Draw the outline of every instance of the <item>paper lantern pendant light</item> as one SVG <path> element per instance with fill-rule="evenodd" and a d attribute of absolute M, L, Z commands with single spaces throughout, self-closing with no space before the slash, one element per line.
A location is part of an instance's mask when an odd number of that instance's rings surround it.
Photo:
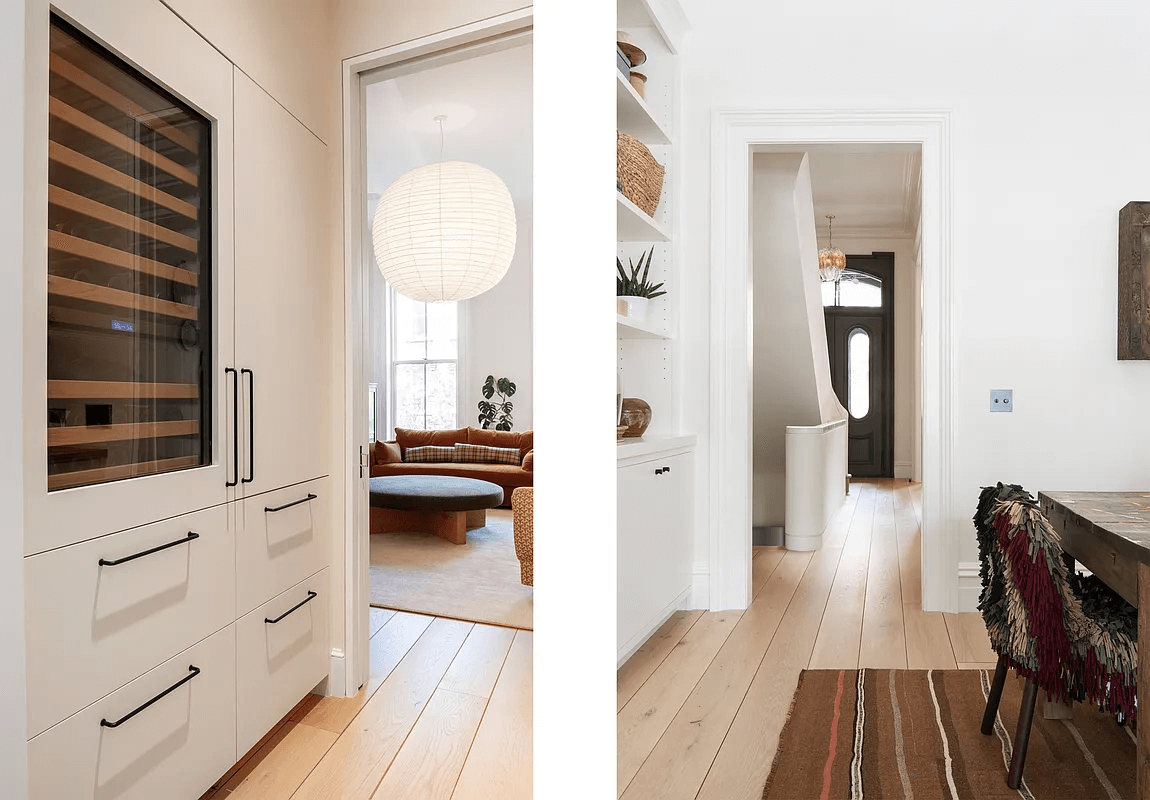
<path fill-rule="evenodd" d="M 383 275 L 398 293 L 418 301 L 441 302 L 464 300 L 483 293 L 499 282 L 510 266 L 516 243 L 516 222 L 514 205 L 505 183 L 491 171 L 471 162 L 441 161 L 409 171 L 393 183 L 381 197 L 373 220 L 372 235 L 376 261 Z"/>

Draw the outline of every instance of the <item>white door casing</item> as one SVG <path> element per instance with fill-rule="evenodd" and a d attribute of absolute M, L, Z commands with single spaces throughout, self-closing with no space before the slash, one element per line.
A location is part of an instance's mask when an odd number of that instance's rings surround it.
<path fill-rule="evenodd" d="M 750 600 L 751 573 L 750 414 L 750 365 L 752 356 L 748 315 L 751 285 L 750 194 L 751 156 L 757 146 L 782 143 L 915 142 L 922 144 L 922 443 L 923 503 L 922 538 L 923 607 L 927 610 L 957 611 L 956 548 L 950 529 L 951 353 L 950 308 L 951 233 L 950 228 L 951 183 L 950 120 L 949 111 L 716 110 L 712 126 L 710 407 L 713 424 L 710 440 L 709 516 L 710 608 L 716 610 L 746 608 Z"/>

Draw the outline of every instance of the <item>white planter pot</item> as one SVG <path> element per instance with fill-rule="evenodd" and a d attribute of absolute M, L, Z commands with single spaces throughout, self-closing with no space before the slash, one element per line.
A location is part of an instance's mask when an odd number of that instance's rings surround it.
<path fill-rule="evenodd" d="M 641 323 L 646 320 L 649 302 L 649 298 L 630 296 L 618 296 L 617 301 L 621 309 L 626 309 L 619 313 L 636 322 Z"/>

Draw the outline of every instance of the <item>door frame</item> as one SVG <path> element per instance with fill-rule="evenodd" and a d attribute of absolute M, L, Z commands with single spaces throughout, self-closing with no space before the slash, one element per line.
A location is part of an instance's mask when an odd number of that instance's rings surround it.
<path fill-rule="evenodd" d="M 894 337 L 894 312 L 896 295 L 894 253 L 889 251 L 872 251 L 872 254 L 847 254 L 847 269 L 851 269 L 850 260 L 854 258 L 868 259 L 886 256 L 889 260 L 889 269 L 885 267 L 878 273 L 867 270 L 861 270 L 882 280 L 882 304 L 880 308 L 842 306 L 824 306 L 824 319 L 832 319 L 837 316 L 856 316 L 878 318 L 884 320 L 884 336 L 883 347 L 887 368 L 880 389 L 882 406 L 884 413 L 886 456 L 881 466 L 885 477 L 894 478 L 894 398 L 895 376 Z M 831 330 L 827 328 L 828 352 L 833 357 L 834 350 L 831 346 Z M 848 455 L 849 449 L 850 409 L 840 398 L 840 402 L 848 411 Z M 832 388 L 834 375 L 832 368 Z"/>
<path fill-rule="evenodd" d="M 370 476 L 367 430 L 368 341 L 368 291 L 365 272 L 371 261 L 370 229 L 366 222 L 365 86 L 370 74 L 389 67 L 418 71 L 446 61 L 472 57 L 509 46 L 508 42 L 532 34 L 533 9 L 528 7 L 342 60 L 341 70 L 342 134 L 344 312 L 343 469 L 347 469 L 343 507 L 345 631 L 342 674 L 333 669 L 330 693 L 353 696 L 369 677 L 369 539 L 362 533 L 368 530 L 368 480 Z M 333 652 L 333 666 L 338 656 Z"/>
<path fill-rule="evenodd" d="M 751 598 L 751 510 L 750 469 L 752 461 L 750 429 L 751 389 L 751 252 L 750 221 L 752 153 L 776 144 L 888 142 L 919 143 L 922 148 L 921 258 L 922 262 L 922 463 L 923 485 L 922 553 L 922 603 L 925 610 L 958 611 L 957 537 L 959 529 L 951 499 L 952 363 L 951 324 L 952 208 L 950 111 L 943 110 L 801 110 L 716 110 L 712 117 L 710 356 L 710 404 L 709 557 L 711 610 L 747 608 Z"/>

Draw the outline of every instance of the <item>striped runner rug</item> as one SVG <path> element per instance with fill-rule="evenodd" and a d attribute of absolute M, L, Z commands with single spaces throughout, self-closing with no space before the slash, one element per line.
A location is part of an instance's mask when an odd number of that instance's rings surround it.
<path fill-rule="evenodd" d="M 766 800 L 828 800 L 832 798 L 905 798 L 909 800 L 996 800 L 1000 798 L 1031 800 L 1118 800 L 1135 797 L 1136 752 L 1133 732 L 1091 706 L 1075 705 L 1071 721 L 1042 719 L 1043 695 L 1040 691 L 1021 788 L 1010 791 L 1005 782 L 1023 684 L 1011 674 L 1004 689 L 995 733 L 986 737 L 979 732 L 993 671 L 969 670 L 807 670 L 802 673 L 763 795 Z"/>

